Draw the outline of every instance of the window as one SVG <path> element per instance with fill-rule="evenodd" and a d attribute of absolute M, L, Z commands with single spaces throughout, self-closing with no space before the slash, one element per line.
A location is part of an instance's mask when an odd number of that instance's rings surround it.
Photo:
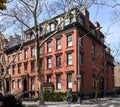
<path fill-rule="evenodd" d="M 68 73 L 67 76 L 67 89 L 72 89 L 72 73 Z"/>
<path fill-rule="evenodd" d="M 28 49 L 24 50 L 24 59 L 27 59 L 28 57 L 28 50 L 26 50 Z"/>
<path fill-rule="evenodd" d="M 28 63 L 26 63 L 28 62 L 24 63 L 24 72 L 26 73 L 28 68 L 26 67 L 28 67 Z"/>
<path fill-rule="evenodd" d="M 33 92 L 35 87 L 34 82 L 34 78 L 31 78 L 31 89 Z"/>
<path fill-rule="evenodd" d="M 92 44 L 92 54 L 95 54 L 95 44 Z"/>
<path fill-rule="evenodd" d="M 72 34 L 71 34 L 67 36 L 67 47 L 73 46 L 72 45 Z"/>
<path fill-rule="evenodd" d="M 72 53 L 67 53 L 67 65 L 72 65 Z"/>
<path fill-rule="evenodd" d="M 80 48 L 83 44 L 83 38 L 81 37 L 79 37 L 79 46 Z"/>
<path fill-rule="evenodd" d="M 61 66 L 61 55 L 57 55 L 56 58 L 56 66 L 59 67 Z"/>
<path fill-rule="evenodd" d="M 31 31 L 30 37 L 30 41 L 31 40 L 35 39 L 34 35 Z"/>
<path fill-rule="evenodd" d="M 56 75 L 56 89 L 60 90 L 61 88 L 61 75 Z"/>
<path fill-rule="evenodd" d="M 56 40 L 56 48 L 57 50 L 61 49 L 61 39 L 59 38 L 57 39 Z"/>
<path fill-rule="evenodd" d="M 19 78 L 18 81 L 18 88 L 21 88 L 21 82 Z"/>
<path fill-rule="evenodd" d="M 34 57 L 35 55 L 35 48 L 33 46 L 31 49 L 31 57 Z"/>
<path fill-rule="evenodd" d="M 64 25 L 65 26 L 66 26 L 70 24 L 70 19 L 68 17 L 66 20 L 65 18 Z"/>
<path fill-rule="evenodd" d="M 95 36 L 96 36 L 95 32 L 95 28 L 91 28 L 91 33 Z"/>
<path fill-rule="evenodd" d="M 84 20 L 82 16 L 81 17 L 80 15 L 78 20 L 81 25 L 84 25 Z"/>
<path fill-rule="evenodd" d="M 52 68 L 52 63 L 51 58 L 47 58 L 47 67 L 48 69 Z"/>
<path fill-rule="evenodd" d="M 48 42 L 47 45 L 47 52 L 51 52 L 51 42 Z"/>
<path fill-rule="evenodd" d="M 31 72 L 34 72 L 35 68 L 35 61 L 31 61 Z"/>
<path fill-rule="evenodd" d="M 14 76 L 15 72 L 15 65 L 12 65 L 12 73 Z"/>
<path fill-rule="evenodd" d="M 51 83 L 51 75 L 47 75 L 47 83 Z"/>
<path fill-rule="evenodd" d="M 79 54 L 79 59 L 80 57 L 79 62 L 81 66 L 83 63 L 83 55 L 81 54 Z"/>
<path fill-rule="evenodd" d="M 18 64 L 18 74 L 22 73 L 21 72 L 21 64 Z"/>
<path fill-rule="evenodd" d="M 95 76 L 93 76 L 92 79 L 92 85 L 95 89 Z"/>
<path fill-rule="evenodd" d="M 18 61 L 22 60 L 21 59 L 21 53 L 18 53 Z"/>
<path fill-rule="evenodd" d="M 12 80 L 12 89 L 15 89 L 15 80 Z"/>
<path fill-rule="evenodd" d="M 51 32 L 55 30 L 55 23 L 51 23 L 50 26 L 50 30 Z"/>

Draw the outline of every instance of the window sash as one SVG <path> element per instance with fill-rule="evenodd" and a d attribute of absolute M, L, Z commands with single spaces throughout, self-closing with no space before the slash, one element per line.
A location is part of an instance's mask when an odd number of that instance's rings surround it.
<path fill-rule="evenodd" d="M 67 56 L 67 65 L 72 65 L 72 53 L 68 53 Z"/>
<path fill-rule="evenodd" d="M 56 56 L 56 66 L 61 66 L 61 56 Z"/>
<path fill-rule="evenodd" d="M 67 47 L 73 46 L 72 45 L 72 35 L 68 35 L 67 38 Z"/>
<path fill-rule="evenodd" d="M 56 86 L 57 89 L 61 89 L 61 76 L 60 75 L 56 75 L 56 84 L 57 88 Z"/>
<path fill-rule="evenodd" d="M 67 85 L 68 89 L 72 88 L 72 74 L 70 73 L 71 74 L 67 74 Z"/>
<path fill-rule="evenodd" d="M 51 59 L 52 58 L 48 58 L 47 61 L 47 68 L 51 68 L 51 62 L 52 64 Z"/>
<path fill-rule="evenodd" d="M 57 51 L 59 49 L 61 49 L 61 39 L 57 39 L 56 42 L 56 47 Z"/>
<path fill-rule="evenodd" d="M 55 25 L 56 24 L 52 23 L 50 25 L 50 31 L 54 31 L 55 29 Z"/>
<path fill-rule="evenodd" d="M 31 48 L 31 56 L 34 57 L 35 55 L 35 49 L 33 48 Z"/>
<path fill-rule="evenodd" d="M 47 52 L 51 52 L 51 42 L 48 42 L 47 45 Z"/>

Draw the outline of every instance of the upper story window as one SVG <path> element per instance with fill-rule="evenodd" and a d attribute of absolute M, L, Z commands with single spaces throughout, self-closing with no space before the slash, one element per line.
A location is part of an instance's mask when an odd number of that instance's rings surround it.
<path fill-rule="evenodd" d="M 96 36 L 95 29 L 96 28 L 89 28 L 91 29 L 91 33 L 95 36 Z"/>
<path fill-rule="evenodd" d="M 66 18 L 64 21 L 64 26 L 66 26 L 70 24 L 70 18 Z"/>
<path fill-rule="evenodd" d="M 24 52 L 24 59 L 27 59 L 28 57 L 28 49 L 25 49 Z"/>
<path fill-rule="evenodd" d="M 83 54 L 79 54 L 79 62 L 81 66 L 83 63 Z"/>
<path fill-rule="evenodd" d="M 51 52 L 51 41 L 50 41 L 48 42 L 47 43 L 47 52 Z"/>
<path fill-rule="evenodd" d="M 78 40 L 79 44 L 79 46 L 80 48 L 83 44 L 83 38 L 81 37 L 79 37 L 79 42 Z"/>
<path fill-rule="evenodd" d="M 35 68 L 35 61 L 31 61 L 31 72 L 34 72 Z"/>
<path fill-rule="evenodd" d="M 84 18 L 81 16 L 78 17 L 78 22 L 82 25 L 84 25 Z"/>
<path fill-rule="evenodd" d="M 56 66 L 59 67 L 61 66 L 61 55 L 57 55 L 56 58 Z"/>
<path fill-rule="evenodd" d="M 47 67 L 48 69 L 52 68 L 52 59 L 51 58 L 47 58 Z"/>
<path fill-rule="evenodd" d="M 21 53 L 18 53 L 18 61 L 22 60 L 21 59 Z"/>
<path fill-rule="evenodd" d="M 101 37 L 101 42 L 104 43 L 105 39 L 104 41 L 104 37 Z"/>
<path fill-rule="evenodd" d="M 35 55 L 35 48 L 33 46 L 31 49 L 31 57 L 34 57 Z"/>
<path fill-rule="evenodd" d="M 26 74 L 28 67 L 28 63 L 26 63 L 28 62 L 24 63 L 24 71 Z"/>
<path fill-rule="evenodd" d="M 57 50 L 61 49 L 61 38 L 57 38 L 59 39 L 56 39 L 56 48 Z"/>
<path fill-rule="evenodd" d="M 18 64 L 18 74 L 22 73 L 21 72 L 21 64 Z"/>
<path fill-rule="evenodd" d="M 33 33 L 32 32 L 30 35 L 30 40 L 36 39 L 35 38 Z"/>
<path fill-rule="evenodd" d="M 92 54 L 95 54 L 95 44 L 92 44 Z"/>
<path fill-rule="evenodd" d="M 50 23 L 50 30 L 51 32 L 55 30 L 55 23 Z"/>
<path fill-rule="evenodd" d="M 67 65 L 72 65 L 73 64 L 72 61 L 72 53 L 67 53 Z"/>
<path fill-rule="evenodd" d="M 73 46 L 72 45 L 72 34 L 69 34 L 67 37 L 67 47 Z"/>
<path fill-rule="evenodd" d="M 15 65 L 12 65 L 12 73 L 14 76 L 15 72 Z"/>

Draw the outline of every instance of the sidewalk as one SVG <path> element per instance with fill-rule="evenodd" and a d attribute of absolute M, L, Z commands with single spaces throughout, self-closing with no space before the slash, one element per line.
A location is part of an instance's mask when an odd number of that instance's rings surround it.
<path fill-rule="evenodd" d="M 45 102 L 45 106 L 43 107 L 83 107 L 83 105 L 87 105 L 86 104 L 88 105 L 91 104 L 95 104 L 96 103 L 94 99 L 87 99 L 89 100 L 84 100 L 83 99 L 82 104 L 78 104 L 77 102 L 70 104 L 69 104 L 66 102 Z M 23 101 L 23 105 L 26 105 L 26 107 L 38 107 L 38 102 L 32 101 Z M 107 98 L 102 98 L 98 99 L 98 102 L 101 101 L 111 100 L 113 98 L 109 97 L 105 97 Z"/>

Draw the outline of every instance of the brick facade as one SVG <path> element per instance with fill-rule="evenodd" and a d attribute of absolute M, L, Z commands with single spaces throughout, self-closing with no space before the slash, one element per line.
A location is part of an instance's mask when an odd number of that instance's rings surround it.
<path fill-rule="evenodd" d="M 44 89 L 44 91 L 67 91 L 67 89 L 72 88 L 73 91 L 77 91 L 79 82 L 81 83 L 80 90 L 82 91 L 86 94 L 89 94 L 94 93 L 95 89 L 95 77 L 100 70 L 99 81 L 98 79 L 99 89 L 104 90 L 108 92 L 112 92 L 113 84 L 113 68 L 114 70 L 113 58 L 110 53 L 110 52 L 111 51 L 105 50 L 110 48 L 107 48 L 104 43 L 104 36 L 100 30 L 92 30 L 100 27 L 100 25 L 97 21 L 94 25 L 89 20 L 89 12 L 85 9 L 84 11 L 77 16 L 75 16 L 75 20 L 72 22 L 71 20 L 68 25 L 64 25 L 64 29 L 60 31 L 56 34 L 50 40 L 46 41 L 40 50 L 41 66 L 41 71 L 43 75 Z M 20 52 L 13 63 L 11 64 L 9 72 L 10 76 L 6 76 L 6 87 L 8 88 L 8 92 L 13 93 L 18 92 L 16 91 L 26 92 L 25 98 L 26 97 L 37 97 L 38 93 L 38 75 L 35 68 L 36 68 L 35 51 L 35 47 L 34 38 L 33 40 L 29 40 L 25 42 Z M 8 49 L 7 50 L 6 52 L 7 54 L 6 58 L 8 62 L 8 58 L 12 58 L 16 51 L 16 49 L 20 46 L 18 45 Z M 77 77 L 79 71 L 81 75 L 82 76 L 80 82 L 77 78 Z M 82 37 L 82 39 L 81 40 L 78 38 Z M 79 65 L 78 62 L 78 57 L 79 59 Z M 61 16 L 57 17 L 56 18 L 56 19 L 60 17 Z M 79 45 L 78 47 L 78 43 L 79 41 Z M 27 34 L 26 37 L 27 39 Z"/>

